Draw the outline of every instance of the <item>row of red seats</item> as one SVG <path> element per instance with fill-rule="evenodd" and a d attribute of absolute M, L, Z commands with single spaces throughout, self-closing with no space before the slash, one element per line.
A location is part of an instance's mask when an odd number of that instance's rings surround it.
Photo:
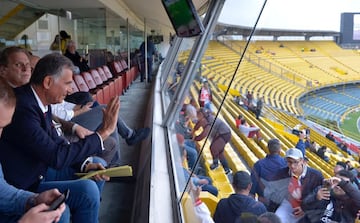
<path fill-rule="evenodd" d="M 139 70 L 135 67 L 128 69 L 127 65 L 125 61 L 114 61 L 109 65 L 113 68 L 117 67 L 117 69 L 112 69 L 116 72 L 111 72 L 108 66 L 106 65 L 92 69 L 87 72 L 82 72 L 81 74 L 72 76 L 74 80 L 72 88 L 73 88 L 73 92 L 81 91 L 90 92 L 93 96 L 94 100 L 98 101 L 101 104 L 107 104 L 111 98 L 117 95 L 122 95 L 123 93 L 136 78 Z"/>

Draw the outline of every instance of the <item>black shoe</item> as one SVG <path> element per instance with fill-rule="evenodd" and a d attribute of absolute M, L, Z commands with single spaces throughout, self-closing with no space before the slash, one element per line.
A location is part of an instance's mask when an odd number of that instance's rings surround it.
<path fill-rule="evenodd" d="M 232 170 L 231 169 L 227 169 L 226 171 L 225 169 L 225 174 L 227 175 L 231 174 L 230 175 L 232 174 Z"/>
<path fill-rule="evenodd" d="M 133 137 L 131 137 L 127 139 L 126 138 L 126 143 L 131 146 L 132 145 L 133 145 L 140 142 L 146 138 L 147 138 L 150 132 L 150 128 L 141 128 L 143 129 L 134 130 L 134 132 L 132 136 Z"/>
<path fill-rule="evenodd" d="M 212 170 L 216 169 L 219 165 L 218 163 L 214 163 L 210 165 L 210 169 Z"/>

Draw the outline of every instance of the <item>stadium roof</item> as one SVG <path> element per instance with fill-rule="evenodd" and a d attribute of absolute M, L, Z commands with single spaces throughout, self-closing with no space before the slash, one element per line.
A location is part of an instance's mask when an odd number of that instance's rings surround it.
<path fill-rule="evenodd" d="M 340 34 L 339 32 L 331 31 L 323 31 L 301 30 L 294 30 L 278 29 L 264 28 L 260 28 L 256 30 L 255 35 L 260 36 L 272 36 L 276 37 L 283 36 L 304 36 L 306 40 L 307 39 L 314 36 L 331 37 L 337 38 L 341 35 Z M 226 35 L 238 35 L 247 36 L 251 35 L 252 27 L 239 26 L 220 23 L 219 23 L 215 29 L 214 33 L 217 38 L 217 36 Z"/>

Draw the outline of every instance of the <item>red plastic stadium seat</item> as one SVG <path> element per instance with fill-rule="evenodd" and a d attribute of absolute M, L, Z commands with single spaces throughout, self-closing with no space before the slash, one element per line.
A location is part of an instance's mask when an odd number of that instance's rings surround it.
<path fill-rule="evenodd" d="M 121 75 L 122 69 L 116 61 L 115 61 L 111 63 L 112 69 L 114 73 L 115 76 L 117 76 Z"/>
<path fill-rule="evenodd" d="M 119 61 L 121 62 L 123 70 L 127 70 L 128 68 L 128 66 L 125 60 L 124 60 Z"/>
<path fill-rule="evenodd" d="M 97 100 L 100 104 L 104 104 L 104 94 L 103 89 L 100 88 L 98 89 L 95 82 L 94 81 L 90 73 L 88 72 L 82 72 L 81 74 L 83 77 L 85 81 L 85 82 L 89 88 L 91 93 L 96 94 Z"/>
<path fill-rule="evenodd" d="M 99 86 L 103 84 L 103 81 L 101 77 L 96 69 L 92 69 L 91 68 L 90 73 L 96 85 Z"/>
<path fill-rule="evenodd" d="M 100 94 L 103 94 L 99 92 L 98 94 L 90 92 L 90 90 L 85 81 L 83 77 L 84 76 L 79 75 L 75 75 L 74 74 L 73 79 L 79 91 L 88 92 L 92 93 L 92 95 L 93 99 L 98 101 L 100 98 L 102 101 L 103 96 Z"/>
<path fill-rule="evenodd" d="M 73 78 L 75 83 L 78 88 L 79 92 L 80 91 L 88 92 L 89 90 L 89 88 L 86 83 L 84 79 L 81 75 L 74 75 Z"/>
<path fill-rule="evenodd" d="M 108 79 L 114 78 L 113 77 L 113 75 L 110 70 L 108 66 L 104 65 L 103 64 L 103 69 L 105 74 L 107 78 Z"/>
<path fill-rule="evenodd" d="M 97 70 L 103 82 L 109 81 L 107 80 L 110 78 L 107 77 L 103 68 L 102 67 L 98 67 Z"/>
<path fill-rule="evenodd" d="M 74 80 L 71 84 L 72 89 L 72 93 L 78 92 L 79 90 Z"/>

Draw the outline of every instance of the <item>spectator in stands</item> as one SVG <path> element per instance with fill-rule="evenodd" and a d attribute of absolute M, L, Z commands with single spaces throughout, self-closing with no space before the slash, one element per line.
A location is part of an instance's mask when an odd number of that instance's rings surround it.
<path fill-rule="evenodd" d="M 256 115 L 256 119 L 260 119 L 258 118 L 260 117 L 263 106 L 263 97 L 260 97 L 257 101 L 255 113 Z"/>
<path fill-rule="evenodd" d="M 234 189 L 235 194 L 230 195 L 230 197 L 222 199 L 218 202 L 214 215 L 214 221 L 217 223 L 233 223 L 237 221 L 243 215 L 247 213 L 253 214 L 258 216 L 266 212 L 265 206 L 260 202 L 255 201 L 249 194 L 252 186 L 250 175 L 244 171 L 237 171 L 233 176 L 233 180 L 232 185 Z"/>
<path fill-rule="evenodd" d="M 245 119 L 243 118 L 239 127 L 240 132 L 246 136 L 246 137 L 250 138 L 254 138 L 259 141 L 263 140 L 262 139 L 261 132 L 260 133 L 260 128 L 258 127 L 253 126 L 249 126 Z"/>
<path fill-rule="evenodd" d="M 298 136 L 301 134 L 299 133 L 303 130 L 300 130 L 301 126 L 301 124 L 298 124 L 294 126 L 292 130 L 292 134 L 294 134 Z"/>
<path fill-rule="evenodd" d="M 258 222 L 261 223 L 282 223 L 280 218 L 275 214 L 272 212 L 264 212 L 266 213 L 262 214 L 258 217 Z"/>
<path fill-rule="evenodd" d="M 306 127 L 305 131 L 306 133 L 306 137 L 309 138 L 310 137 L 310 133 L 311 131 L 309 127 Z"/>
<path fill-rule="evenodd" d="M 23 222 L 46 223 L 50 223 L 55 221 L 59 221 L 61 216 L 65 209 L 65 204 L 63 204 L 57 209 L 53 211 L 47 211 L 50 203 L 60 195 L 60 192 L 56 189 L 49 190 L 38 194 L 33 193 L 28 191 L 20 190 L 7 183 L 4 177 L 2 170 L 1 163 L 0 164 L 0 195 L 1 199 L 0 206 L 0 221 L 3 222 Z M 0 137 L 4 127 L 10 123 L 15 109 L 16 101 L 14 93 L 12 89 L 8 84 L 4 78 L 0 78 Z M 67 211 L 60 221 L 65 222 L 69 222 L 69 216 Z M 22 214 L 23 216 L 19 221 Z"/>
<path fill-rule="evenodd" d="M 305 140 L 305 136 L 306 136 L 305 130 L 301 130 L 299 135 L 299 139 L 295 147 L 295 148 L 299 149 L 302 153 L 305 158 L 305 149 L 309 147 L 310 147 L 310 142 L 308 140 L 304 141 Z"/>
<path fill-rule="evenodd" d="M 66 32 L 67 31 L 61 30 L 59 34 L 60 34 L 60 47 L 62 54 L 65 54 L 67 47 L 67 43 L 71 40 L 71 36 Z"/>
<path fill-rule="evenodd" d="M 92 180 L 74 180 L 74 172 L 85 172 L 96 169 L 104 169 L 104 163 L 100 160 L 91 160 L 90 156 L 101 153 L 103 149 L 103 142 L 115 128 L 118 114 L 119 104 L 118 98 L 112 99 L 104 113 L 104 124 L 96 133 L 80 136 L 85 138 L 76 143 L 69 143 L 63 138 L 59 137 L 53 126 L 50 104 L 61 102 L 67 93 L 71 92 L 72 70 L 73 65 L 70 60 L 59 54 L 55 53 L 46 56 L 39 61 L 35 68 L 29 84 L 15 89 L 18 102 L 12 123 L 4 129 L 1 144 L 0 157 L 7 181 L 17 187 L 35 192 L 39 192 L 53 188 L 58 188 L 62 191 L 66 189 L 71 189 L 70 198 L 68 204 L 75 222 L 96 222 L 98 218 L 98 211 L 100 199 L 99 189 L 104 184 L 103 180 L 108 180 L 108 177 L 98 175 L 94 178 L 98 180 L 99 188 Z M 58 175 L 47 175 L 48 167 L 58 169 Z M 11 61 L 7 61 L 1 57 L 1 63 L 10 62 L 7 66 L 13 65 Z M 21 63 L 29 62 L 28 58 Z"/>
<path fill-rule="evenodd" d="M 316 154 L 322 159 L 327 162 L 329 162 L 329 157 L 325 155 L 325 153 L 327 149 L 327 148 L 326 146 L 322 146 L 317 150 Z"/>
<path fill-rule="evenodd" d="M 333 169 L 334 173 L 334 177 L 339 171 L 343 170 L 346 170 L 347 167 L 345 163 L 340 161 L 336 162 L 336 164 Z"/>
<path fill-rule="evenodd" d="M 49 49 L 53 51 L 58 51 L 62 50 L 60 48 L 60 40 L 61 42 L 60 37 L 60 36 L 61 35 L 57 34 L 54 39 L 52 43 L 51 44 Z"/>
<path fill-rule="evenodd" d="M 242 115 L 240 113 L 237 118 L 236 117 L 235 122 L 236 128 L 239 128 L 241 124 L 241 120 L 244 119 Z"/>
<path fill-rule="evenodd" d="M 211 164 L 210 169 L 212 170 L 218 167 L 220 161 L 224 169 L 226 174 L 232 173 L 230 167 L 229 169 L 228 163 L 224 155 L 224 148 L 226 144 L 230 141 L 231 137 L 231 131 L 227 124 L 220 119 L 216 119 L 210 112 L 203 108 L 200 108 L 197 113 L 198 121 L 195 126 L 192 133 L 194 141 L 199 141 L 203 139 L 210 133 L 210 137 L 211 141 L 210 149 L 213 160 L 213 164 Z M 195 132 L 202 126 L 202 131 L 199 135 L 195 136 Z M 212 131 L 210 132 L 211 128 L 212 122 L 214 122 Z"/>
<path fill-rule="evenodd" d="M 197 117 L 196 102 L 194 98 L 191 98 L 189 104 L 186 104 L 185 111 L 185 113 L 186 117 L 185 115 L 186 120 L 190 120 L 191 122 L 196 123 L 197 121 Z"/>
<path fill-rule="evenodd" d="M 318 187 L 311 193 L 304 197 L 303 203 L 310 208 L 307 212 L 311 213 L 312 215 L 308 214 L 309 218 L 301 222 L 354 222 L 358 211 L 360 207 L 360 192 L 357 187 L 354 186 L 351 180 L 351 172 L 344 170 L 340 170 L 335 176 L 328 179 L 324 180 L 324 185 Z"/>
<path fill-rule="evenodd" d="M 252 187 L 250 192 L 253 196 L 258 195 L 258 200 L 262 202 L 266 206 L 268 211 L 274 212 L 281 202 L 278 198 L 278 194 L 268 194 L 266 189 L 268 182 L 272 180 L 279 170 L 286 167 L 287 164 L 284 158 L 280 156 L 281 146 L 281 142 L 277 139 L 270 139 L 268 142 L 268 146 L 269 154 L 264 158 L 257 161 L 254 165 L 251 174 L 252 183 Z"/>
<path fill-rule="evenodd" d="M 346 142 L 340 142 L 342 143 L 338 144 L 338 147 L 343 151 L 349 154 L 350 156 L 351 154 L 348 150 L 348 149 L 345 143 Z"/>
<path fill-rule="evenodd" d="M 312 192 L 316 188 L 322 184 L 323 180 L 323 176 L 319 171 L 305 165 L 303 153 L 299 149 L 295 148 L 292 148 L 286 151 L 286 159 L 288 166 L 287 168 L 284 168 L 279 171 L 274 178 L 272 186 L 269 186 L 269 189 L 279 193 L 279 196 L 285 196 L 275 213 L 282 221 L 288 223 L 297 222 L 305 216 L 306 217 L 304 211 L 307 211 L 309 207 L 308 207 L 302 203 L 302 199 Z"/>
<path fill-rule="evenodd" d="M 195 167 L 195 163 L 198 155 L 197 150 L 194 144 L 187 139 L 188 140 L 185 140 L 183 134 L 179 133 L 176 134 L 176 135 L 180 148 L 184 148 L 185 149 L 188 166 L 188 168 L 192 169 Z"/>
<path fill-rule="evenodd" d="M 183 170 L 185 178 L 185 179 L 189 179 L 187 178 L 191 177 L 192 182 L 195 187 L 201 187 L 203 191 L 206 191 L 210 193 L 216 197 L 218 194 L 218 189 L 212 185 L 212 181 L 209 177 L 200 175 L 191 174 L 191 173 L 183 164 Z M 187 161 L 187 156 L 186 151 L 183 146 L 180 146 L 180 150 L 182 154 L 182 163 L 184 163 L 186 159 Z"/>
<path fill-rule="evenodd" d="M 88 65 L 88 60 L 83 57 L 76 51 L 76 44 L 73 40 L 69 40 L 67 43 L 67 47 L 64 56 L 68 57 L 73 63 L 74 65 L 80 69 L 80 73 L 81 72 L 89 71 L 90 69 Z"/>
<path fill-rule="evenodd" d="M 325 137 L 334 142 L 335 142 L 335 139 L 333 134 L 330 130 L 325 136 Z"/>
<path fill-rule="evenodd" d="M 141 70 L 140 68 L 141 74 L 141 82 L 143 82 L 146 77 L 145 76 L 145 58 L 147 62 L 147 80 L 150 84 L 152 80 L 151 79 L 153 67 L 153 55 L 155 55 L 155 50 L 156 52 L 155 46 L 150 36 L 148 36 L 147 38 L 147 42 L 145 45 L 145 41 L 140 45 L 141 59 Z M 147 46 L 146 50 L 145 52 L 145 46 Z"/>
<path fill-rule="evenodd" d="M 311 141 L 309 146 L 309 150 L 314 153 L 316 153 L 319 147 L 319 146 L 315 141 Z"/>
<path fill-rule="evenodd" d="M 196 188 L 192 190 L 194 190 L 194 201 L 195 199 L 194 206 L 195 214 L 201 223 L 214 223 L 214 220 L 212 219 L 210 211 L 206 204 L 201 201 L 200 197 L 201 187 L 193 187 Z"/>
<path fill-rule="evenodd" d="M 253 93 L 249 91 L 248 91 L 246 96 L 248 104 L 249 107 L 253 102 Z"/>
<path fill-rule="evenodd" d="M 203 80 L 202 86 L 199 92 L 199 95 L 198 102 L 200 106 L 201 107 L 206 108 L 206 109 L 211 111 L 212 113 L 212 92 L 210 88 L 207 80 Z"/>

